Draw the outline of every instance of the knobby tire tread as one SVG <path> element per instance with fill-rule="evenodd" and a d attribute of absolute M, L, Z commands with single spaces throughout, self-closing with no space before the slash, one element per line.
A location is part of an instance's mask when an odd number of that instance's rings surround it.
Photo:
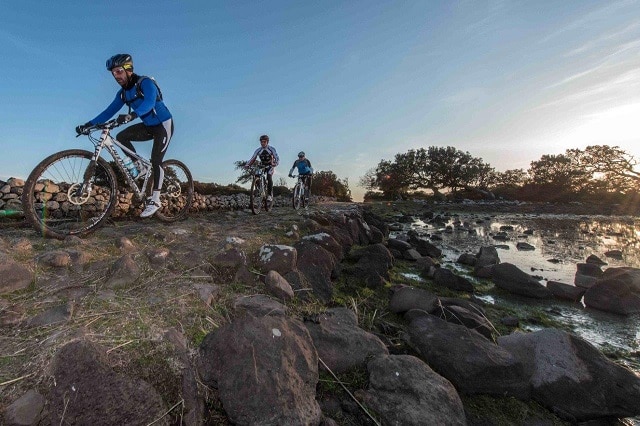
<path fill-rule="evenodd" d="M 155 215 L 158 219 L 164 222 L 173 222 L 185 218 L 188 214 L 193 203 L 194 191 L 194 185 L 191 173 L 187 166 L 179 160 L 170 159 L 163 162 L 162 166 L 165 171 L 165 181 L 168 177 L 166 171 L 168 167 L 175 166 L 183 171 L 187 180 L 187 198 L 185 204 L 176 215 L 172 215 L 164 214 L 161 208 Z M 151 177 L 151 188 L 153 188 L 153 174 Z M 168 182 L 164 181 L 163 186 Z"/>
<path fill-rule="evenodd" d="M 118 191 L 116 174 L 106 160 L 100 156 L 97 161 L 108 175 L 111 183 L 110 188 L 111 194 L 107 209 L 103 214 L 101 218 L 95 222 L 88 228 L 75 232 L 62 232 L 54 230 L 46 225 L 46 221 L 42 221 L 35 207 L 36 202 L 34 194 L 36 183 L 46 169 L 56 162 L 67 157 L 82 157 L 90 161 L 93 156 L 93 152 L 77 149 L 59 151 L 47 157 L 43 160 L 33 169 L 28 178 L 23 189 L 22 201 L 25 218 L 32 224 L 36 231 L 40 232 L 45 236 L 59 239 L 63 239 L 70 235 L 83 236 L 88 234 L 99 228 L 111 215 L 117 204 L 117 195 Z"/>

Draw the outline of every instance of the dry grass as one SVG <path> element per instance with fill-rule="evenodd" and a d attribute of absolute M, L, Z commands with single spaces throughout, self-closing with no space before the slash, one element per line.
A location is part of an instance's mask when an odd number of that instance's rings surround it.
<path fill-rule="evenodd" d="M 167 414 L 176 424 L 184 413 L 184 404 L 180 387 L 184 356 L 165 336 L 166 330 L 175 329 L 185 338 L 187 357 L 192 359 L 206 334 L 232 320 L 233 302 L 237 296 L 260 293 L 262 289 L 259 281 L 254 285 L 233 283 L 233 271 L 214 267 L 211 261 L 216 254 L 230 247 L 226 237 L 236 237 L 245 241 L 239 246 L 250 258 L 265 244 L 294 244 L 294 237 L 285 235 L 305 219 L 307 212 L 296 212 L 292 209 L 276 209 L 277 212 L 255 216 L 242 212 L 205 213 L 168 226 L 154 221 L 114 222 L 86 238 L 72 242 L 44 239 L 31 229 L 17 226 L 5 229 L 0 240 L 0 258 L 7 258 L 26 266 L 34 273 L 34 280 L 28 288 L 12 293 L 0 295 L 0 412 L 29 389 L 36 389 L 45 396 L 53 380 L 48 371 L 52 358 L 61 347 L 78 338 L 87 339 L 101 345 L 105 350 L 109 364 L 116 371 L 147 380 L 159 391 L 170 410 Z M 139 278 L 129 285 L 111 289 L 106 286 L 111 266 L 124 254 L 117 243 L 122 236 L 129 238 L 136 249 L 132 254 L 141 271 Z M 59 268 L 51 267 L 38 260 L 42 254 L 53 251 L 77 251 L 83 254 L 84 264 Z M 51 308 L 65 304 L 71 312 L 67 320 L 43 326 L 29 326 L 29 320 Z M 207 398 L 208 421 L 222 425 L 227 421 L 215 391 L 199 383 L 200 390 Z M 325 307 L 317 301 L 294 301 L 290 307 L 291 315 L 301 317 L 320 313 Z M 200 297 L 195 284 L 217 285 L 221 290 L 209 307 Z M 171 252 L 165 264 L 153 266 L 147 253 L 164 248 Z"/>

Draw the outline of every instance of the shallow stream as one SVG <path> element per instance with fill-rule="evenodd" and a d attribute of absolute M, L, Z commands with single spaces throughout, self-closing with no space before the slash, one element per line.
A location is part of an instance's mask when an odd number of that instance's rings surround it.
<path fill-rule="evenodd" d="M 544 284 L 551 280 L 573 285 L 577 263 L 583 263 L 589 255 L 595 255 L 608 264 L 601 268 L 628 266 L 640 268 L 640 218 L 566 215 L 496 214 L 459 213 L 459 215 L 447 216 L 439 223 L 426 223 L 420 219 L 403 226 L 404 230 L 413 229 L 422 234 L 428 234 L 434 244 L 443 249 L 443 263 L 467 272 L 467 269 L 455 263 L 462 252 L 476 254 L 481 246 L 496 245 L 501 262 L 509 262 L 539 279 Z M 577 334 L 608 353 L 623 352 L 625 356 L 619 361 L 640 374 L 640 315 L 622 316 L 587 308 L 581 303 L 564 302 L 556 299 L 540 300 L 507 295 L 493 295 L 479 296 L 486 302 L 514 308 L 525 305 L 540 308 L 554 319 L 571 327 Z M 517 245 L 521 241 L 533 246 L 532 250 L 518 250 Z M 604 254 L 613 250 L 620 250 L 621 256 L 610 257 Z M 528 330 L 535 330 L 537 326 L 528 326 Z"/>

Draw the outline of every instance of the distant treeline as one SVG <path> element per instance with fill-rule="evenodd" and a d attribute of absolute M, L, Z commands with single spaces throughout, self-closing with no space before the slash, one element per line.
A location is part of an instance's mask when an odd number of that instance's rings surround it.
<path fill-rule="evenodd" d="M 360 180 L 360 185 L 366 189 L 365 200 L 378 199 L 393 199 L 424 196 L 436 199 L 455 198 L 497 198 L 511 200 L 542 202 L 568 202 L 573 201 L 607 203 L 637 203 L 640 198 L 640 174 L 637 170 L 638 161 L 617 146 L 595 145 L 583 149 L 569 149 L 562 155 L 543 155 L 539 160 L 531 162 L 529 169 L 515 169 L 499 172 L 481 159 L 452 147 L 427 147 L 396 154 L 394 160 L 381 160 L 375 168 L 369 170 Z"/>

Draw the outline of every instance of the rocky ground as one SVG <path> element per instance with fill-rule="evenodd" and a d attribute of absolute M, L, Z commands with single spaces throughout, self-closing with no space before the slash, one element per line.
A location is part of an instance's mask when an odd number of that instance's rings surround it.
<path fill-rule="evenodd" d="M 599 370 L 619 379 L 617 384 L 633 399 L 640 391 L 637 381 L 560 329 L 528 340 L 509 337 L 523 319 L 496 308 L 479 308 L 470 300 L 468 284 L 453 277 L 454 287 L 433 285 L 438 253 L 425 254 L 420 244 L 409 245 L 416 252 L 390 250 L 380 216 L 396 214 L 397 206 L 375 205 L 376 216 L 364 215 L 360 204 L 324 203 L 299 213 L 283 207 L 257 217 L 246 211 L 203 213 L 169 226 L 153 220 L 113 222 L 86 238 L 60 241 L 41 238 L 35 231 L 9 219 L 0 223 L 0 410 L 6 424 L 263 424 L 426 424 L 482 424 L 558 424 L 606 416 L 610 419 L 635 414 L 623 397 L 613 396 L 603 405 L 579 395 L 587 411 L 570 405 L 554 407 L 552 383 L 540 376 L 541 390 L 526 384 L 534 374 L 525 372 L 522 348 L 554 345 L 572 353 L 574 359 L 596 359 L 587 372 L 576 367 L 575 374 L 593 376 Z M 452 312 L 474 321 L 471 327 L 440 320 Z M 430 275 L 428 283 L 420 287 L 404 273 Z M 449 347 L 454 335 L 472 346 Z M 422 313 L 444 308 L 439 317 Z M 470 284 L 477 291 L 488 286 L 482 282 Z M 477 309 L 482 314 L 465 316 L 464 311 Z M 601 395 L 603 391 L 585 387 L 585 392 Z"/>

